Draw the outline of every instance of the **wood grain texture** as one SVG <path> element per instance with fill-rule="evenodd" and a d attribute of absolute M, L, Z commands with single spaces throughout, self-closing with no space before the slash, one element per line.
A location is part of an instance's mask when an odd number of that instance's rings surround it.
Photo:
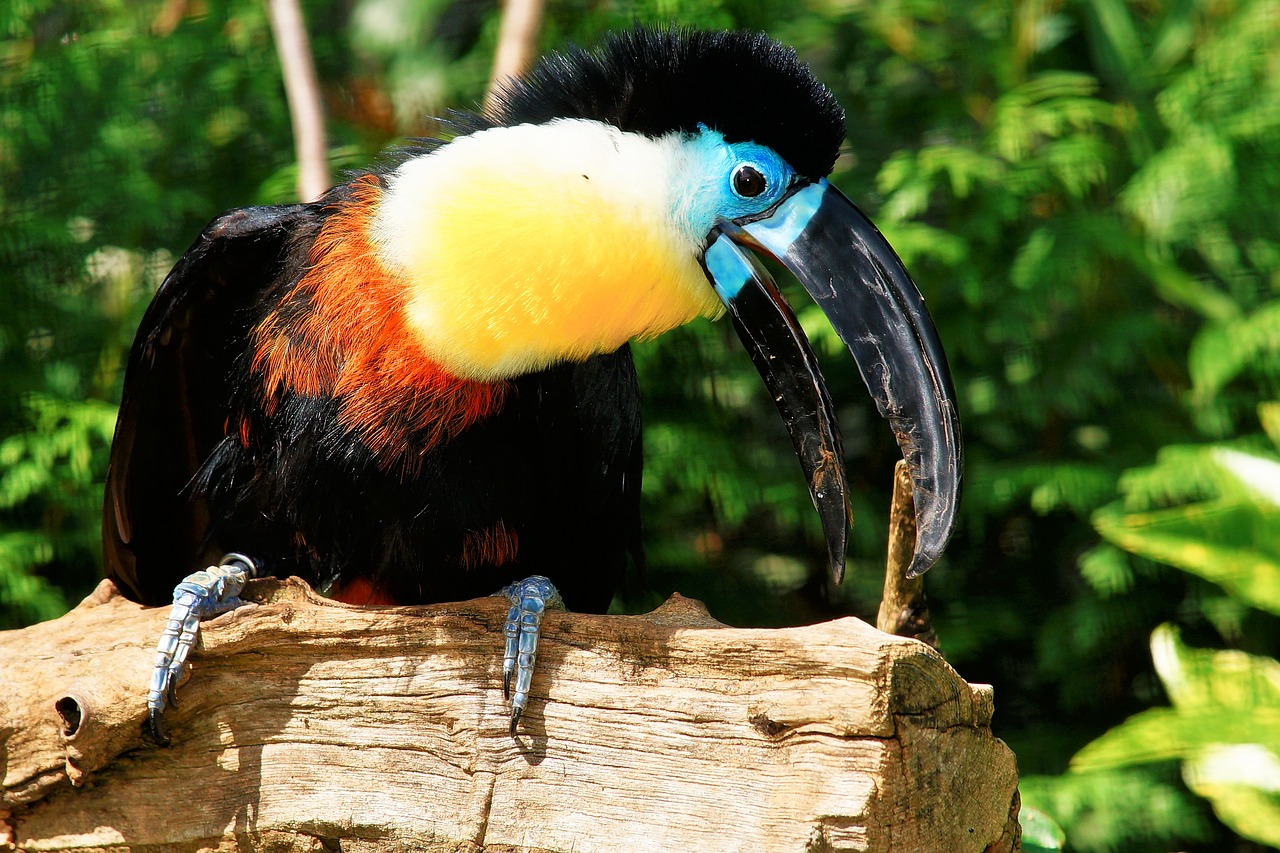
<path fill-rule="evenodd" d="M 549 613 L 521 737 L 510 738 L 500 670 L 502 599 L 482 599 L 445 606 L 359 609 L 320 598 L 298 581 L 252 583 L 248 595 L 259 603 L 206 623 L 191 679 L 167 718 L 175 745 L 163 750 L 144 743 L 145 686 L 166 609 L 144 609 L 122 598 L 107 581 L 68 616 L 26 629 L 0 633 L 0 845 L 21 850 L 554 851 L 1008 851 L 1017 847 L 1014 756 L 990 731 L 992 691 L 966 683 L 931 649 L 849 618 L 803 628 L 753 631 L 720 626 L 695 602 L 675 597 L 652 615 L 631 618 Z"/>

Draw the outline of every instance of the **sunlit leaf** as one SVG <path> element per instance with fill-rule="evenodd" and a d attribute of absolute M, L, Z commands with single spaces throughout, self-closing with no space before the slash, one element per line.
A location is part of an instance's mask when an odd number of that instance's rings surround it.
<path fill-rule="evenodd" d="M 1043 812 L 1024 805 L 1020 812 L 1019 819 L 1022 829 L 1022 849 L 1028 853 L 1036 853 L 1062 850 L 1065 845 L 1066 839 L 1064 831 L 1053 819 Z"/>
<path fill-rule="evenodd" d="M 1107 540 L 1130 552 L 1173 565 L 1211 581 L 1256 607 L 1280 613 L 1280 462 L 1228 448 L 1183 448 L 1177 458 L 1181 464 L 1170 465 L 1171 449 L 1166 449 L 1161 465 L 1149 470 L 1145 487 L 1148 502 L 1153 498 L 1152 485 L 1161 482 L 1162 471 L 1179 478 L 1183 496 L 1190 486 L 1195 492 L 1192 501 L 1168 508 L 1128 513 L 1118 504 L 1107 507 L 1094 514 L 1094 525 Z M 1141 480 L 1131 474 L 1121 485 L 1132 493 Z"/>
<path fill-rule="evenodd" d="M 1210 400 L 1245 370 L 1280 355 L 1280 301 L 1272 301 L 1262 306 L 1247 316 L 1208 326 L 1199 333 L 1193 343 L 1188 360 L 1189 368 L 1196 395 L 1202 401 Z"/>
<path fill-rule="evenodd" d="M 1189 788 L 1212 803 L 1215 812 L 1221 820 L 1242 836 L 1273 847 L 1280 847 L 1280 761 L 1274 752 L 1252 744 L 1204 748 L 1200 754 L 1184 763 L 1183 772 Z"/>
<path fill-rule="evenodd" d="M 1280 513 L 1260 512 L 1256 504 L 1212 502 L 1143 513 L 1123 514 L 1113 510 L 1100 510 L 1094 517 L 1094 525 L 1106 539 L 1119 547 L 1148 558 L 1168 563 L 1218 584 L 1260 608 L 1280 613 L 1280 531 Z"/>
<path fill-rule="evenodd" d="M 1135 217 L 1156 240 L 1171 241 L 1190 236 L 1191 229 L 1216 217 L 1232 202 L 1237 175 L 1232 148 L 1223 139 L 1206 130 L 1198 130 L 1150 157 L 1121 192 L 1119 201 L 1123 209 Z"/>
<path fill-rule="evenodd" d="M 1210 801 L 1219 817 L 1247 837 L 1273 845 L 1280 837 L 1280 661 L 1230 650 L 1218 651 L 1186 647 L 1173 627 L 1165 625 L 1153 632 L 1151 644 L 1154 663 L 1174 706 L 1153 709 L 1135 715 L 1086 746 L 1073 758 L 1073 768 L 1083 771 L 1106 769 L 1173 759 L 1182 761 L 1183 774 L 1190 788 Z"/>

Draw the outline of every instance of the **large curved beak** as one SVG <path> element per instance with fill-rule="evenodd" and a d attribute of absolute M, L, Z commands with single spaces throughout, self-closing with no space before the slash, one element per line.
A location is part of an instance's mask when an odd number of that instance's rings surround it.
<path fill-rule="evenodd" d="M 917 577 L 936 562 L 953 532 L 962 477 L 963 451 L 951 379 L 943 350 L 920 293 L 892 248 L 867 217 L 824 179 L 798 187 L 762 218 L 716 226 L 702 262 L 788 427 L 826 535 L 832 574 L 837 582 L 842 579 L 849 520 L 846 475 L 839 431 L 828 392 L 807 339 L 771 277 L 744 247 L 769 254 L 794 274 L 824 313 L 853 356 L 864 381 L 882 416 L 889 420 L 908 466 L 914 489 L 917 538 L 909 575 Z"/>

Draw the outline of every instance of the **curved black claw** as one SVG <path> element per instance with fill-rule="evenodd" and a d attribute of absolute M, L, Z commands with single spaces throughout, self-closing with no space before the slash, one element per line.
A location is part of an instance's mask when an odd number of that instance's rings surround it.
<path fill-rule="evenodd" d="M 510 734 L 516 736 L 520 719 L 526 706 L 534 668 L 541 621 L 547 608 L 565 610 L 564 603 L 558 591 L 547 577 L 533 576 L 503 588 L 498 594 L 512 602 L 504 628 L 505 645 L 503 671 L 504 698 L 511 701 Z M 514 693 L 512 689 L 513 675 L 515 683 Z"/>
<path fill-rule="evenodd" d="M 221 564 L 187 576 L 175 589 L 172 609 L 157 645 L 156 656 L 148 691 L 148 728 L 157 745 L 166 746 L 171 742 L 163 726 L 163 713 L 167 706 L 177 706 L 176 697 L 177 690 L 187 670 L 187 657 L 197 640 L 200 622 L 243 605 L 238 595 L 248 580 L 258 575 L 258 567 L 251 559 L 238 554 L 229 554 L 223 557 Z"/>
<path fill-rule="evenodd" d="M 162 709 L 153 709 L 149 711 L 147 726 L 150 734 L 156 744 L 162 747 L 166 747 L 172 742 L 164 728 L 163 723 L 163 713 Z"/>

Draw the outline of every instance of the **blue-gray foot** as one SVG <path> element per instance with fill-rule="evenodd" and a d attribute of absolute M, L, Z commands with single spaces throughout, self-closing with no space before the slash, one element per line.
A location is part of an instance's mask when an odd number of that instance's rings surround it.
<path fill-rule="evenodd" d="M 224 556 L 218 565 L 189 575 L 175 588 L 172 609 L 157 646 L 156 657 L 148 692 L 148 721 L 151 734 L 160 746 L 168 745 L 169 738 L 163 728 L 162 717 L 167 705 L 177 706 L 176 691 L 187 669 L 187 658 L 197 639 L 201 622 L 245 604 L 238 596 L 247 581 L 258 576 L 260 569 L 254 561 L 244 555 L 233 553 Z"/>
<path fill-rule="evenodd" d="M 503 588 L 495 594 L 509 599 L 511 606 L 504 628 L 505 646 L 503 672 L 504 697 L 511 702 L 510 734 L 515 736 L 520 718 L 526 706 L 534 669 L 541 622 L 547 608 L 565 610 L 564 603 L 558 591 L 547 577 L 533 576 Z"/>

